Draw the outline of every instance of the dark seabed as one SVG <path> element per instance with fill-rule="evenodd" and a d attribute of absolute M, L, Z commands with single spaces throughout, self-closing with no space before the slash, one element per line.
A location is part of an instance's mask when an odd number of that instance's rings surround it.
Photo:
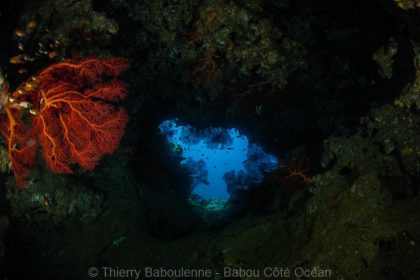
<path fill-rule="evenodd" d="M 420 0 L 231 0 L 66 0 L 3 0 L 0 8 L 0 280 L 49 279 L 350 279 L 418 280 L 420 274 Z"/>

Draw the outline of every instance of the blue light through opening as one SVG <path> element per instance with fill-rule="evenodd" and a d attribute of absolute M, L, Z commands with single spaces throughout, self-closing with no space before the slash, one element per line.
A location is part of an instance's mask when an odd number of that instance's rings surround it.
<path fill-rule="evenodd" d="M 169 120 L 163 122 L 159 127 L 162 133 L 168 140 L 171 144 L 173 152 L 182 157 L 181 164 L 189 170 L 193 183 L 193 193 L 206 200 L 213 200 L 226 201 L 230 198 L 231 194 L 239 190 L 246 190 L 251 186 L 261 182 L 265 173 L 270 172 L 277 168 L 279 164 L 276 157 L 265 153 L 261 147 L 255 144 L 251 144 L 246 136 L 240 134 L 238 130 L 234 129 L 218 128 L 209 128 L 202 130 L 198 130 L 188 125 L 179 125 L 176 120 Z"/>

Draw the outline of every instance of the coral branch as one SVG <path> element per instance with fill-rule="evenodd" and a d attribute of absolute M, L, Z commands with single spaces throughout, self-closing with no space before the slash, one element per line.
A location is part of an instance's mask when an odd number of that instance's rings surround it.
<path fill-rule="evenodd" d="M 35 125 L 40 132 L 39 139 L 47 165 L 52 171 L 60 173 L 72 173 L 71 165 L 77 164 L 87 170 L 91 170 L 96 166 L 103 155 L 114 151 L 118 145 L 123 134 L 128 118 L 126 111 L 122 108 L 117 108 L 106 102 L 116 102 L 126 97 L 126 85 L 114 79 L 108 82 L 104 82 L 103 76 L 115 77 L 128 66 L 122 59 L 109 59 L 103 60 L 90 58 L 80 62 L 64 62 L 48 67 L 40 73 L 40 87 L 43 101 Z M 86 86 L 86 81 L 90 81 L 90 87 Z M 72 76 L 68 75 L 70 70 Z"/>
<path fill-rule="evenodd" d="M 39 74 L 21 85 L 10 97 L 5 99 L 3 112 L 0 117 L 0 130 L 5 140 L 9 154 L 9 158 L 16 181 L 19 187 L 25 187 L 29 176 L 29 168 L 34 165 L 38 144 L 37 139 L 43 150 L 43 155 L 47 166 L 53 171 L 59 173 L 73 173 L 73 167 L 77 165 L 86 170 L 91 170 L 96 167 L 103 155 L 112 153 L 117 147 L 123 135 L 128 118 L 125 109 L 114 104 L 125 98 L 127 94 L 127 85 L 116 79 L 118 75 L 128 67 L 127 59 L 122 58 L 89 58 L 78 61 L 70 60 L 52 65 L 43 70 Z M 27 125 L 23 121 L 25 115 L 29 116 Z M 25 114 L 26 110 L 33 115 Z"/>
<path fill-rule="evenodd" d="M 70 60 L 55 64 L 52 65 L 43 70 L 39 75 L 41 86 L 43 85 L 48 87 L 58 81 L 69 84 L 71 86 L 81 86 L 88 82 L 93 83 L 99 83 L 103 81 L 103 77 L 107 76 L 110 77 L 115 77 L 128 68 L 128 63 L 125 58 L 116 57 L 112 58 L 101 59 L 95 58 L 89 58 L 79 61 Z"/>
<path fill-rule="evenodd" d="M 35 164 L 35 159 L 37 148 L 37 143 L 34 136 L 33 127 L 28 127 L 22 122 L 20 109 L 8 103 L 4 108 L 4 112 L 0 119 L 0 130 L 5 140 L 9 155 L 10 166 L 16 180 L 17 186 L 22 189 L 26 186 L 29 175 L 29 168 Z"/>

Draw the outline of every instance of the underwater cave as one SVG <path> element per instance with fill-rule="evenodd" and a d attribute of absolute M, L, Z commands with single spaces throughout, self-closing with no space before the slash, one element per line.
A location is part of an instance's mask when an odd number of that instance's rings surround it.
<path fill-rule="evenodd" d="M 301 0 L 179 0 L 175 1 L 95 0 L 4 0 L 0 5 L 0 228 L 0 278 L 9 280 L 40 279 L 313 279 L 419 279 L 420 236 L 420 0 L 321 0 L 317 1 Z"/>
<path fill-rule="evenodd" d="M 187 169 L 192 180 L 191 195 L 190 201 L 194 204 L 198 201 L 204 203 L 209 211 L 221 211 L 232 195 L 236 193 L 245 191 L 254 186 L 254 187 L 261 183 L 265 174 L 271 172 L 279 167 L 279 161 L 275 156 L 266 154 L 260 146 L 250 143 L 248 139 L 245 135 L 241 135 L 237 129 L 231 128 L 211 127 L 200 131 L 189 125 L 182 125 L 178 124 L 177 120 L 166 120 L 159 127 L 161 132 L 167 139 L 170 144 L 174 157 L 178 155 L 181 165 Z"/>

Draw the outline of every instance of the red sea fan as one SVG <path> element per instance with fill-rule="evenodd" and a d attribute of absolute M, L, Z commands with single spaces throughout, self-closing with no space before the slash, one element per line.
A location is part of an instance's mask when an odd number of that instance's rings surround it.
<path fill-rule="evenodd" d="M 10 169 L 12 169 L 18 188 L 25 188 L 29 175 L 29 168 L 35 164 L 35 159 L 37 148 L 37 143 L 33 132 L 34 128 L 32 127 L 28 127 L 23 123 L 20 110 L 17 106 L 7 105 L 3 109 L 4 111 L 0 118 L 0 130 L 4 139 L 9 153 Z"/>
<path fill-rule="evenodd" d="M 119 107 L 115 104 L 127 96 L 127 85 L 116 79 L 118 75 L 128 67 L 127 59 L 121 58 L 87 58 L 80 60 L 69 60 L 54 64 L 43 70 L 29 81 L 21 85 L 12 95 L 12 100 L 16 100 L 5 105 L 0 121 L 0 130 L 5 140 L 9 154 L 9 158 L 13 172 L 19 187 L 25 187 L 29 174 L 29 168 L 35 164 L 35 159 L 38 143 L 42 148 L 46 165 L 53 171 L 59 173 L 73 173 L 73 167 L 78 165 L 85 170 L 91 170 L 96 167 L 103 155 L 112 153 L 117 147 L 123 135 L 128 118 L 125 108 Z M 27 125 L 23 121 L 23 109 L 21 105 L 29 103 L 34 105 Z"/>
<path fill-rule="evenodd" d="M 48 167 L 56 173 L 72 173 L 72 165 L 78 165 L 87 171 L 95 168 L 102 156 L 107 153 L 112 153 L 117 147 L 124 132 L 128 117 L 124 108 L 118 108 L 108 102 L 118 102 L 127 95 L 126 84 L 115 79 L 128 65 L 126 60 L 121 58 L 100 59 L 94 58 L 89 58 L 81 61 L 66 61 L 51 66 L 40 72 L 39 77 L 39 86 L 37 99 L 39 99 L 39 112 L 35 117 L 35 127 L 38 132 L 39 142 L 42 147 L 44 158 Z"/>

